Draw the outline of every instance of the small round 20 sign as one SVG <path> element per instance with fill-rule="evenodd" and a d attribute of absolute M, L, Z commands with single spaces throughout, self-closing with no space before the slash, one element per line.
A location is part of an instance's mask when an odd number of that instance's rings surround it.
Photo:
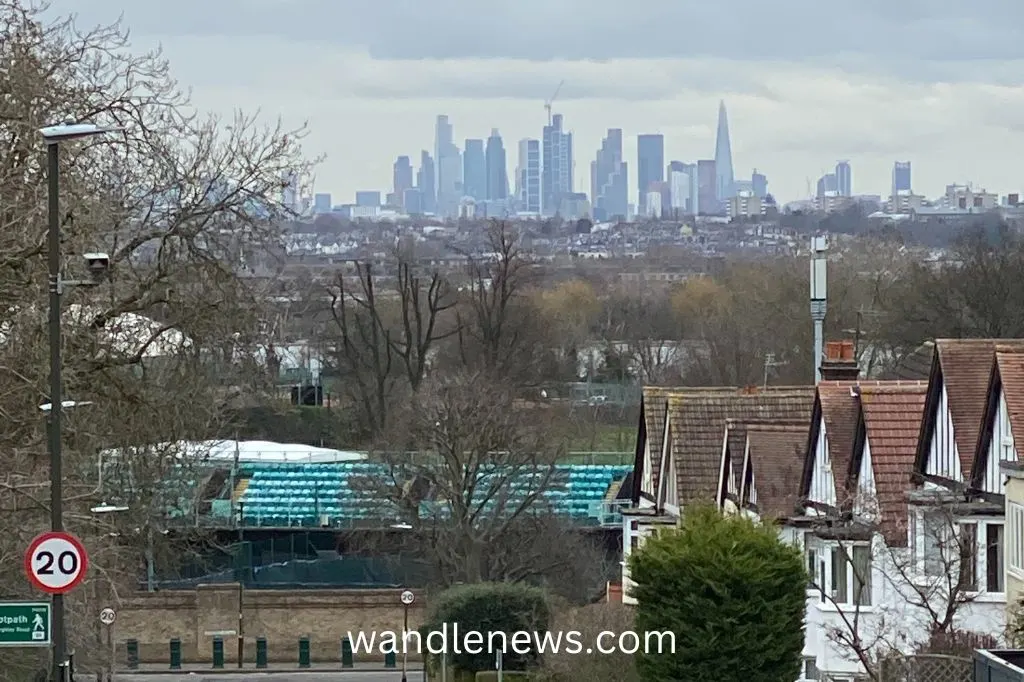
<path fill-rule="evenodd" d="M 41 591 L 51 594 L 63 594 L 75 588 L 84 580 L 88 566 L 87 552 L 81 542 L 74 536 L 66 532 L 52 531 L 38 535 L 30 544 L 24 558 L 25 572 L 31 584 Z"/>

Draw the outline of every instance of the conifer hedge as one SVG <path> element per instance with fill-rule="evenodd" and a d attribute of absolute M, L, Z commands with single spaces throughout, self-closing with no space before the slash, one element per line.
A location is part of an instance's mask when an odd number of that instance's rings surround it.
<path fill-rule="evenodd" d="M 630 559 L 631 578 L 638 584 L 632 593 L 638 600 L 636 626 L 643 642 L 644 632 L 670 630 L 676 634 L 676 654 L 638 653 L 637 667 L 644 682 L 792 682 L 799 677 L 803 644 L 807 576 L 800 550 L 779 540 L 777 528 L 771 524 L 761 526 L 745 519 L 724 516 L 715 508 L 687 509 L 680 527 L 651 538 Z"/>

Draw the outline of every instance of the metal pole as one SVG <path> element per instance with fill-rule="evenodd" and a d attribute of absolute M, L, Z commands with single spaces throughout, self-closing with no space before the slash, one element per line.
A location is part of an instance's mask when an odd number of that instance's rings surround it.
<path fill-rule="evenodd" d="M 407 682 L 407 665 L 408 643 L 408 617 L 409 609 L 408 605 L 403 605 L 403 650 L 402 673 L 401 682 Z"/>
<path fill-rule="evenodd" d="M 239 669 L 243 669 L 244 641 L 244 583 L 248 574 L 248 568 L 243 564 L 242 569 L 239 573 L 238 608 L 238 616 L 237 653 L 238 657 L 237 666 Z M 244 533 L 244 503 L 239 502 L 239 524 L 238 528 L 239 542 L 239 552 L 243 553 L 241 557 L 242 561 L 250 561 L 249 552 L 245 552 Z M 238 445 L 236 440 L 236 458 Z"/>
<path fill-rule="evenodd" d="M 442 649 L 441 658 L 441 682 L 447 682 L 447 655 L 446 646 Z"/>
<path fill-rule="evenodd" d="M 59 145 L 55 142 L 50 142 L 47 149 L 48 163 L 48 247 L 49 281 L 49 340 L 50 362 L 50 407 L 48 437 L 48 447 L 50 459 L 50 486 L 51 528 L 55 531 L 63 531 L 61 426 L 62 398 L 61 353 L 61 272 L 59 197 Z M 66 648 L 63 595 L 55 594 L 52 598 L 52 625 L 53 647 L 52 673 L 55 681 L 61 679 Z"/>
<path fill-rule="evenodd" d="M 109 682 L 115 682 L 116 670 L 116 643 L 113 625 L 107 626 L 110 648 L 110 665 Z"/>

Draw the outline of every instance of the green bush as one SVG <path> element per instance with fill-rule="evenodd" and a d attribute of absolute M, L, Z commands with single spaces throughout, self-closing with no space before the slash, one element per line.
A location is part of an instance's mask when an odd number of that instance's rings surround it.
<path fill-rule="evenodd" d="M 632 594 L 638 599 L 636 626 L 642 639 L 644 632 L 670 630 L 676 634 L 676 655 L 638 654 L 637 663 L 641 679 L 647 682 L 791 682 L 799 676 L 804 638 L 804 621 L 807 577 L 799 550 L 781 541 L 773 525 L 762 526 L 738 517 L 725 517 L 714 508 L 688 509 L 679 528 L 651 538 L 630 558 L 631 578 L 638 583 Z"/>
<path fill-rule="evenodd" d="M 447 631 L 448 663 L 460 671 L 473 673 L 494 670 L 495 656 L 488 649 L 488 642 L 477 643 L 481 651 L 475 654 L 465 651 L 464 642 L 465 634 L 471 631 L 482 633 L 483 637 L 491 637 L 495 648 L 502 648 L 501 636 L 493 633 L 505 633 L 503 669 L 509 671 L 526 670 L 539 664 L 540 656 L 533 646 L 519 646 L 521 651 L 528 649 L 527 653 L 519 654 L 512 650 L 513 634 L 517 632 L 537 632 L 542 636 L 547 631 L 550 619 L 550 608 L 546 595 L 541 589 L 522 584 L 500 583 L 482 583 L 455 587 L 443 592 L 433 604 L 430 614 L 421 631 L 425 650 L 429 632 Z M 459 652 L 453 648 L 454 628 L 457 624 Z"/>

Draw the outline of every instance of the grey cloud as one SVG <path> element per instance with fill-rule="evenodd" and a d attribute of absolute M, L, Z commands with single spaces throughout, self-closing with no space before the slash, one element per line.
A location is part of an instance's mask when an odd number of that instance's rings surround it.
<path fill-rule="evenodd" d="M 969 4 L 954 0 L 861 0 L 841 4 L 799 0 L 766 3 L 761 0 L 557 0 L 523 0 L 513 3 L 502 0 L 343 0 L 137 0 L 124 10 L 127 23 L 141 33 L 169 36 L 184 35 L 276 36 L 299 41 L 320 41 L 345 47 L 365 49 L 379 59 L 519 58 L 532 60 L 703 57 L 798 60 L 841 66 L 865 61 L 856 55 L 871 55 L 873 68 L 900 69 L 900 76 L 911 76 L 925 62 L 1019 59 L 1024 56 L 1024 4 L 1017 0 L 976 0 Z M 86 21 L 115 19 L 125 6 L 113 0 L 90 0 Z M 57 11 L 82 4 L 73 0 L 57 0 Z"/>

